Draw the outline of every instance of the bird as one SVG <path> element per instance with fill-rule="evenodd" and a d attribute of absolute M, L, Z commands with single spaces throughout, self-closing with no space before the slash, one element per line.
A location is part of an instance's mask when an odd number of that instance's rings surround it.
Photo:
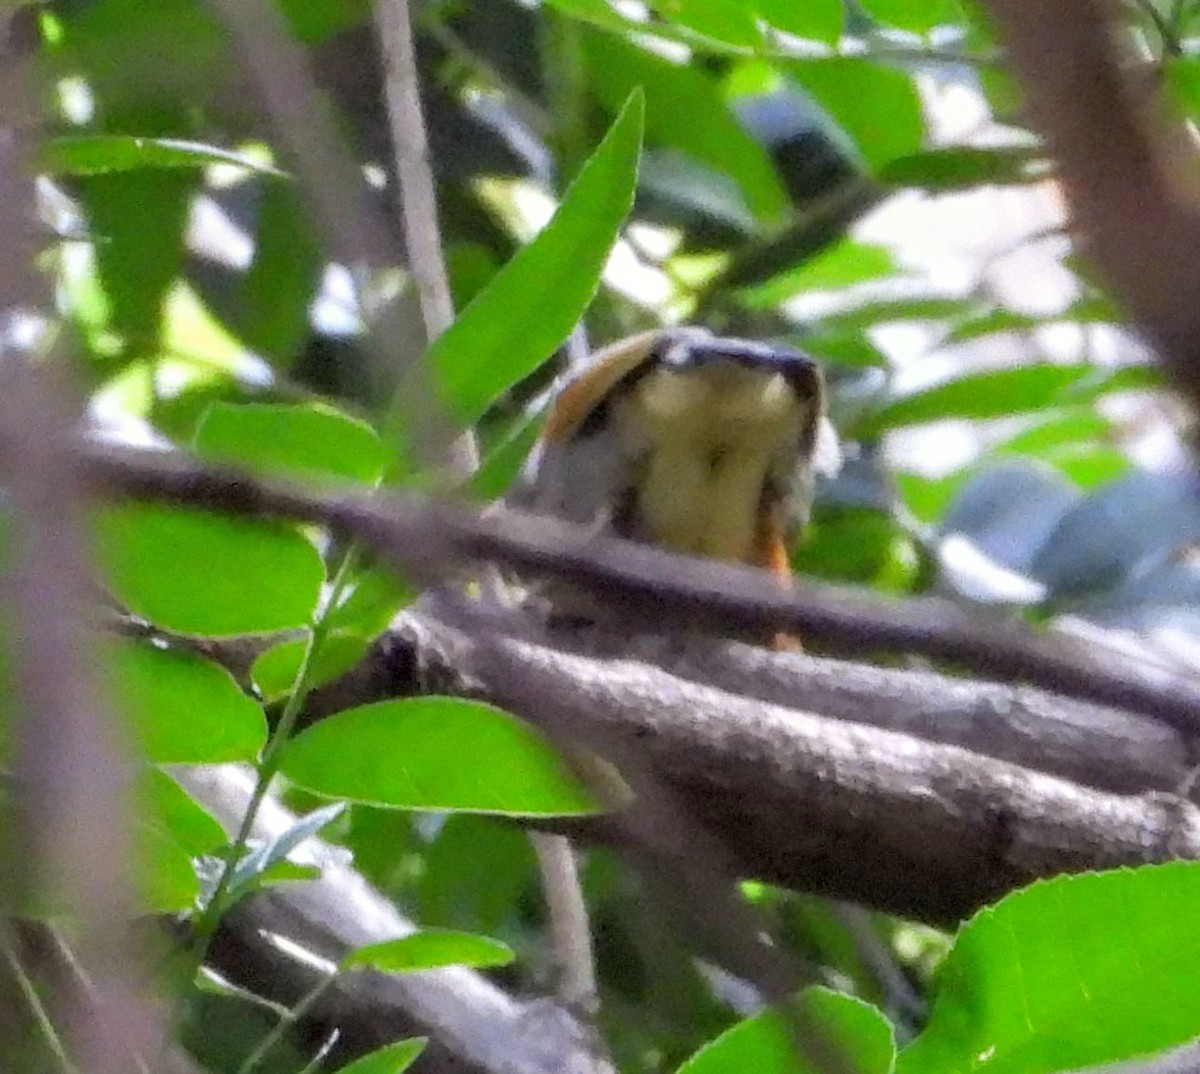
<path fill-rule="evenodd" d="M 764 568 L 786 586 L 793 584 L 788 547 L 809 519 L 817 474 L 834 475 L 841 463 L 837 437 L 827 417 L 825 381 L 817 361 L 797 349 L 777 343 L 722 337 L 702 327 L 684 326 L 639 333 L 600 349 L 555 392 L 540 436 L 506 502 L 516 507 L 587 526 L 604 533 L 683 553 Z M 771 642 L 777 648 L 799 648 L 798 640 L 778 634 Z"/>

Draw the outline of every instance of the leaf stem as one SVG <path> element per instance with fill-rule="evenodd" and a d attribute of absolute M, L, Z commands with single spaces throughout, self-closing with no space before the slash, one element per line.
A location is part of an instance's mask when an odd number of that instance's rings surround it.
<path fill-rule="evenodd" d="M 196 927 L 194 943 L 194 969 L 198 971 L 207 954 L 209 944 L 230 901 L 230 884 L 236 864 L 244 853 L 257 816 L 271 784 L 281 765 L 284 746 L 291 736 L 311 688 L 312 670 L 317 656 L 328 635 L 330 617 L 358 564 L 359 546 L 353 543 L 347 547 L 335 572 L 324 607 L 314 619 L 292 688 L 260 762 L 255 786 L 233 842 L 225 856 L 222 870 L 210 899 Z"/>

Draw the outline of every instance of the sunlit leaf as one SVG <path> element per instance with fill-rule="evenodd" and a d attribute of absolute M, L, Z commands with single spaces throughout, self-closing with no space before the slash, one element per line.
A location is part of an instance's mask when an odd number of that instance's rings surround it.
<path fill-rule="evenodd" d="M 849 138 L 869 167 L 876 169 L 897 158 L 912 155 L 920 149 L 925 130 L 921 103 L 912 77 L 904 71 L 856 58 L 835 58 L 792 62 L 785 67 L 788 72 Z"/>
<path fill-rule="evenodd" d="M 225 833 L 219 822 L 172 778 L 158 768 L 147 768 L 141 775 L 138 784 L 138 799 L 140 814 L 167 832 L 185 851 L 194 856 L 212 852 L 225 841 Z"/>
<path fill-rule="evenodd" d="M 115 700 L 121 712 L 129 719 L 147 759 L 154 762 L 202 764 L 254 759 L 266 741 L 266 720 L 260 707 L 242 692 L 226 669 L 194 653 L 158 648 L 148 644 L 120 640 L 102 650 Z"/>
<path fill-rule="evenodd" d="M 731 1074 L 750 1070 L 758 1074 L 819 1074 L 828 1069 L 823 1060 L 830 1049 L 835 1049 L 838 1069 L 854 1070 L 858 1074 L 890 1074 L 896 1051 L 891 1027 L 879 1011 L 860 1000 L 822 988 L 809 988 L 794 1000 L 794 1010 L 787 1006 L 773 1008 L 742 1021 L 697 1052 L 679 1068 L 677 1074 Z M 819 1046 L 813 1044 L 813 1028 L 827 1037 Z M 802 1047 L 807 1040 L 811 1048 Z"/>
<path fill-rule="evenodd" d="M 269 701 L 277 700 L 292 692 L 308 644 L 306 639 L 291 639 L 277 644 L 259 654 L 251 666 L 251 677 L 263 697 Z M 330 634 L 324 638 L 309 667 L 306 682 L 308 688 L 314 688 L 338 678 L 357 664 L 365 654 L 369 644 L 368 639 L 356 634 Z"/>
<path fill-rule="evenodd" d="M 295 529 L 286 525 L 153 504 L 131 504 L 103 509 L 98 515 L 98 560 L 107 583 L 120 602 L 156 624 L 181 633 L 214 636 L 277 631 L 306 625 L 314 613 L 325 572 L 317 549 Z"/>
<path fill-rule="evenodd" d="M 147 168 L 170 169 L 200 169 L 216 164 L 232 165 L 273 178 L 288 178 L 285 173 L 259 158 L 206 144 L 176 139 L 110 134 L 64 135 L 46 141 L 41 148 L 39 163 L 42 170 L 55 175 L 82 176 Z"/>
<path fill-rule="evenodd" d="M 934 149 L 890 160 L 879 172 L 878 177 L 882 182 L 903 186 L 912 186 L 931 191 L 946 191 L 987 184 L 1007 184 L 1027 182 L 1044 177 L 1044 170 L 1035 166 L 1044 160 L 1041 151 L 1021 146 L 991 148 L 955 147 Z"/>
<path fill-rule="evenodd" d="M 833 44 L 840 38 L 844 20 L 844 6 L 841 0 L 805 0 L 801 3 L 794 0 L 754 0 L 753 5 L 758 14 L 767 22 L 776 28 L 798 37 Z"/>
<path fill-rule="evenodd" d="M 410 1066 L 426 1048 L 427 1038 L 413 1038 L 385 1046 L 340 1068 L 336 1074 L 400 1074 Z"/>
<path fill-rule="evenodd" d="M 855 284 L 888 276 L 897 270 L 890 252 L 886 247 L 844 239 L 809 260 L 774 277 L 768 281 L 745 291 L 740 297 L 750 308 L 767 308 L 801 293 L 832 290 L 849 287 Z"/>
<path fill-rule="evenodd" d="M 530 726 L 492 706 L 445 697 L 426 697 L 370 704 L 338 713 L 301 732 L 287 747 L 282 770 L 294 782 L 317 793 L 372 804 L 402 808 L 451 810 L 526 815 L 594 813 L 596 807 L 552 748 Z"/>
<path fill-rule="evenodd" d="M 915 33 L 926 33 L 938 26 L 957 26 L 963 21 L 964 13 L 957 0 L 858 0 L 864 11 L 876 21 Z"/>
<path fill-rule="evenodd" d="M 516 254 L 432 346 L 427 359 L 435 373 L 442 399 L 456 420 L 466 425 L 477 420 L 498 395 L 534 370 L 568 336 L 595 291 L 614 238 L 632 202 L 642 127 L 642 97 L 635 93 L 565 195 L 553 219 L 534 240 Z"/>
<path fill-rule="evenodd" d="M 1041 1074 L 1109 1064 L 1165 1049 L 1192 1039 L 1200 1022 L 1200 966 L 1194 956 L 1200 945 L 1200 864 L 1178 862 L 1129 870 L 1053 878 L 1009 895 L 964 925 L 939 976 L 939 987 L 927 1027 L 899 1056 L 896 1074 L 943 1074 L 967 1070 L 997 1074 Z"/>
<path fill-rule="evenodd" d="M 1040 409 L 1065 395 L 1067 390 L 1079 384 L 1095 370 L 1089 365 L 1036 364 L 970 374 L 897 398 L 856 425 L 854 434 L 866 437 L 876 436 L 889 429 L 947 419 L 981 419 L 1001 417 Z"/>
<path fill-rule="evenodd" d="M 241 404 L 215 403 L 204 416 L 195 436 L 195 449 L 199 455 L 218 462 L 238 464 L 263 473 L 374 483 L 382 473 L 385 456 L 377 434 L 364 422 L 329 407 L 312 404 Z"/>
<path fill-rule="evenodd" d="M 671 148 L 734 179 L 755 217 L 768 223 L 783 220 L 788 208 L 787 194 L 767 151 L 740 123 L 724 97 L 716 80 L 696 65 L 671 60 L 616 36 L 594 33 L 586 36 L 587 52 L 594 91 L 609 108 L 615 108 L 634 88 L 643 87 L 646 95 L 646 137 L 648 145 Z"/>

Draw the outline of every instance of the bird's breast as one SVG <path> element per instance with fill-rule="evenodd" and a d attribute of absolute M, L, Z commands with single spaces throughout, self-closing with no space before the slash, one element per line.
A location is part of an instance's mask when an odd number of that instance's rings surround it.
<path fill-rule="evenodd" d="M 660 369 L 643 378 L 629 398 L 628 426 L 642 438 L 645 463 L 637 484 L 635 525 L 641 536 L 683 552 L 742 562 L 752 561 L 759 538 L 759 515 L 770 473 L 789 464 L 798 444 L 806 406 L 781 374 L 725 365 L 710 369 L 675 372 Z"/>

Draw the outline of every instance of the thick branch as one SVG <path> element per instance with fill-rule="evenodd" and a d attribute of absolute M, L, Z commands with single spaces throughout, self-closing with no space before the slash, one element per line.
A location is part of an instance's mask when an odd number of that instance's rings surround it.
<path fill-rule="evenodd" d="M 633 756 L 660 781 L 697 830 L 727 850 L 720 868 L 930 921 L 950 922 L 1038 876 L 1200 855 L 1200 810 L 1173 794 L 1113 795 L 964 749 L 702 688 L 640 662 L 568 652 L 489 627 L 477 609 L 442 601 L 435 616 L 424 611 L 405 620 L 401 629 L 417 642 L 423 658 L 459 677 L 463 687 L 521 715 L 557 738 L 566 736 L 619 762 Z M 620 817 L 570 826 L 570 831 L 682 862 L 712 854 L 668 825 L 656 843 L 653 825 L 627 826 Z"/>
<path fill-rule="evenodd" d="M 434 585 L 464 568 L 492 561 L 534 576 L 557 577 L 599 593 L 626 620 L 640 614 L 650 633 L 662 622 L 697 624 L 719 635 L 769 627 L 789 629 L 814 640 L 859 652 L 903 651 L 949 662 L 993 680 L 1033 683 L 1063 695 L 1145 713 L 1190 732 L 1200 725 L 1200 685 L 1164 667 L 1126 657 L 1065 636 L 1038 634 L 1020 625 L 973 614 L 944 600 L 922 599 L 887 602 L 842 588 L 801 580 L 794 594 L 783 592 L 765 572 L 670 553 L 635 543 L 597 537 L 584 527 L 508 511 L 479 515 L 410 495 L 372 498 L 358 493 L 330 497 L 199 465 L 175 454 L 112 447 L 84 449 L 83 463 L 94 482 L 114 494 L 171 501 L 237 513 L 301 518 L 321 523 L 342 534 L 360 539 L 415 581 Z"/>

